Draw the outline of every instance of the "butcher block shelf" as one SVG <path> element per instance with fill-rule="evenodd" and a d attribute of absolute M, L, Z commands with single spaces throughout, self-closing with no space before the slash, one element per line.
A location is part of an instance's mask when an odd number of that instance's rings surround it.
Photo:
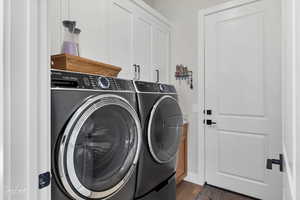
<path fill-rule="evenodd" d="M 80 57 L 67 54 L 58 54 L 60 55 L 55 55 L 51 56 L 51 67 L 55 69 L 71 71 L 85 73 L 100 75 L 108 76 L 113 77 L 117 77 L 122 68 L 112 65 L 92 60 Z"/>
<path fill-rule="evenodd" d="M 188 164 L 187 160 L 188 156 L 188 123 L 185 123 L 183 126 L 183 131 L 181 139 L 179 148 L 177 164 L 176 175 L 176 184 L 177 184 L 181 183 L 186 176 L 187 176 Z"/>

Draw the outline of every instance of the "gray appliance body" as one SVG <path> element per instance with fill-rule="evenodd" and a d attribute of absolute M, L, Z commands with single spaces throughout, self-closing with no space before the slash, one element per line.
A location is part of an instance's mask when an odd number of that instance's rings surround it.
<path fill-rule="evenodd" d="M 134 81 L 137 92 L 138 106 L 142 129 L 143 131 L 143 144 L 141 149 L 141 153 L 138 165 L 137 185 L 135 198 L 143 200 L 172 200 L 176 199 L 176 182 L 175 178 L 176 166 L 176 158 L 182 131 L 183 121 L 182 113 L 177 101 L 177 96 L 175 88 L 173 86 L 169 85 L 154 83 Z"/>
<path fill-rule="evenodd" d="M 139 118 L 136 111 L 137 107 L 135 92 L 134 87 L 131 81 L 77 73 L 52 70 L 51 79 L 51 150 L 52 161 L 51 165 L 52 177 L 52 200 L 88 199 L 107 200 L 133 200 L 136 183 L 136 167 L 139 155 L 141 144 L 141 130 Z"/>

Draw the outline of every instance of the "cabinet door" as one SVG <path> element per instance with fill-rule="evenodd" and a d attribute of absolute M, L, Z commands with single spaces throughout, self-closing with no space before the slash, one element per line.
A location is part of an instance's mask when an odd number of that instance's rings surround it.
<path fill-rule="evenodd" d="M 50 0 L 49 3 L 49 31 L 50 41 L 51 55 L 60 54 L 63 40 L 63 30 L 62 21 L 65 20 L 69 19 L 69 1 L 71 0 Z"/>
<path fill-rule="evenodd" d="M 187 136 L 188 132 L 188 125 L 186 122 L 183 126 L 183 129 L 180 143 L 179 148 L 177 160 L 176 177 L 176 184 L 178 184 L 183 181 L 186 176 L 187 176 L 188 164 L 187 162 L 188 158 L 188 151 L 187 153 L 188 147 L 188 140 Z"/>
<path fill-rule="evenodd" d="M 130 1 L 118 0 L 110 0 L 109 17 L 109 52 L 110 62 L 115 65 L 122 67 L 122 71 L 120 72 L 119 77 L 122 78 L 132 79 L 134 74 L 133 65 L 133 18 L 134 20 L 133 11 L 133 6 Z"/>
<path fill-rule="evenodd" d="M 134 62 L 135 64 L 140 65 L 141 71 L 140 76 L 140 80 L 145 81 L 150 81 L 152 80 L 151 57 L 151 32 L 152 26 L 148 19 L 142 15 L 136 15 L 134 22 Z"/>
<path fill-rule="evenodd" d="M 153 58 L 152 56 L 153 69 L 155 70 L 159 70 L 160 76 L 160 82 L 168 83 L 169 79 L 169 74 L 168 74 L 170 62 L 170 31 L 161 27 L 158 26 L 153 29 L 153 46 L 152 50 Z"/>
<path fill-rule="evenodd" d="M 107 15 L 108 15 L 107 11 L 108 1 L 106 0 L 71 0 L 69 6 L 70 19 L 76 21 L 78 26 L 82 31 L 80 35 L 80 56 L 91 59 L 103 62 L 108 62 L 108 53 L 107 48 L 108 44 L 107 39 L 107 31 L 106 27 L 107 23 Z"/>

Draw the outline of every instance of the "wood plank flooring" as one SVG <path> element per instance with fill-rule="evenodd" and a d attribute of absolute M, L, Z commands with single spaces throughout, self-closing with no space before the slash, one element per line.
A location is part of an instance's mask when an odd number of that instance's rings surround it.
<path fill-rule="evenodd" d="M 205 185 L 202 190 L 201 193 L 197 199 L 194 200 L 258 200 L 248 197 L 235 193 L 218 188 L 212 186 L 206 185 Z"/>
<path fill-rule="evenodd" d="M 177 186 L 176 196 L 176 200 L 195 200 L 198 195 L 202 190 L 202 187 L 198 185 L 187 182 L 184 181 L 178 185 Z"/>
<path fill-rule="evenodd" d="M 177 187 L 176 196 L 176 200 L 255 200 L 255 199 L 241 195 L 227 191 L 207 185 L 204 186 L 204 187 L 187 182 L 181 182 Z M 199 196 L 200 191 L 201 195 Z"/>

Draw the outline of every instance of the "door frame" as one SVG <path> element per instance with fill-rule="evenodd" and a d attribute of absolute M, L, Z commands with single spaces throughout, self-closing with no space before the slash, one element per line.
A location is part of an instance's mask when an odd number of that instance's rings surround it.
<path fill-rule="evenodd" d="M 299 134 L 300 126 L 300 86 L 299 88 L 300 82 L 300 69 L 299 71 L 300 59 L 300 32 L 300 2 L 296 0 L 295 1 L 295 12 L 296 10 L 295 17 L 295 32 L 296 30 L 295 39 L 296 40 L 295 49 L 296 60 L 295 62 L 297 71 L 296 74 L 297 79 L 296 86 L 298 86 L 296 92 L 297 98 L 297 102 L 296 111 L 297 115 L 296 125 L 297 125 L 296 129 L 298 133 L 296 139 L 296 150 L 295 154 L 296 162 L 296 168 L 294 169 L 297 169 L 296 174 L 295 188 L 296 192 L 296 196 L 295 200 L 300 198 L 300 190 L 299 192 L 300 182 L 300 138 Z"/>
<path fill-rule="evenodd" d="M 202 185 L 207 181 L 206 178 L 206 146 L 205 137 L 206 139 L 205 131 L 205 127 L 203 123 L 204 119 L 204 115 L 203 112 L 205 108 L 205 50 L 205 17 L 222 11 L 241 6 L 260 1 L 262 0 L 233 0 L 228 2 L 222 3 L 215 6 L 200 10 L 198 14 L 198 80 L 202 80 L 198 82 L 198 92 L 199 94 L 198 99 L 199 117 L 198 125 L 199 133 L 199 141 L 198 139 L 199 145 L 198 154 L 200 158 L 198 164 L 198 176 L 195 182 Z"/>
<path fill-rule="evenodd" d="M 286 40 L 294 45 L 289 46 L 283 45 L 282 54 L 283 60 L 287 60 L 290 64 L 291 71 L 287 78 L 292 79 L 292 88 L 288 88 L 291 95 L 288 97 L 283 96 L 282 99 L 287 100 L 292 97 L 294 113 L 288 113 L 291 117 L 291 125 L 293 130 L 290 132 L 285 132 L 284 135 L 288 135 L 292 138 L 294 146 L 292 150 L 293 157 L 292 155 L 289 159 L 285 159 L 285 164 L 286 168 L 285 176 L 286 180 L 284 187 L 284 200 L 295 200 L 300 198 L 300 191 L 296 189 L 298 189 L 300 185 L 300 175 L 299 171 L 300 165 L 300 138 L 299 134 L 300 126 L 300 86 L 299 88 L 300 80 L 300 72 L 299 68 L 300 60 L 300 18 L 299 20 L 300 14 L 300 2 L 297 0 L 282 0 L 282 8 L 283 12 L 282 21 L 287 26 L 289 30 L 284 29 L 282 30 L 283 34 L 282 41 L 284 45 Z M 285 147 L 285 140 L 283 136 L 283 151 L 285 158 L 288 158 L 287 154 L 287 150 Z M 291 52 L 287 58 L 286 51 Z M 284 75 L 286 72 L 286 67 L 282 71 Z M 284 13 L 289 13 L 290 15 L 288 18 Z M 291 173 L 291 168 L 293 168 L 295 172 Z M 286 104 L 283 104 L 283 110 L 286 106 Z M 283 66 L 288 63 L 283 62 Z M 288 25 L 287 22 L 291 22 Z M 288 38 L 288 35 L 292 37 Z M 283 85 L 285 80 L 283 79 Z"/>
<path fill-rule="evenodd" d="M 1 1 L 0 4 L 0 53 L 0 111 L 3 111 L 4 105 L 4 58 L 3 60 L 4 54 L 4 44 L 3 46 L 4 38 L 4 1 Z M 4 116 L 5 116 L 4 112 L 0 112 L 0 177 L 5 177 L 4 176 L 4 123 Z M 4 179 L 0 178 L 0 199 L 5 199 L 4 194 L 3 196 L 4 190 Z"/>
<path fill-rule="evenodd" d="M 2 199 L 13 200 L 13 199 L 36 200 L 42 199 L 47 200 L 51 200 L 51 186 L 39 190 L 38 184 L 39 180 L 39 174 L 51 171 L 50 118 L 50 66 L 48 46 L 48 19 L 47 12 L 49 0 L 26 0 L 19 2 L 16 0 L 3 0 L 0 4 L 1 15 L 0 16 L 0 81 L 0 110 L 4 109 L 0 116 L 0 162 L 5 165 L 0 167 L 0 192 Z"/>
<path fill-rule="evenodd" d="M 299 189 L 300 185 L 300 140 L 299 132 L 300 128 L 300 86 L 299 88 L 300 82 L 300 69 L 299 71 L 300 59 L 300 32 L 300 2 L 296 0 L 295 1 L 295 11 L 297 11 L 295 15 L 295 27 L 296 35 L 295 33 L 296 39 L 295 37 L 296 42 L 295 46 L 295 55 L 297 55 L 295 64 L 299 67 L 296 68 L 297 70 L 296 74 L 297 80 L 296 86 L 298 86 L 296 91 L 297 99 L 296 114 L 297 112 L 297 119 L 296 123 L 297 127 L 297 132 L 298 132 L 296 140 L 296 150 L 295 154 L 296 162 L 296 168 L 294 169 L 297 169 L 296 176 L 295 188 L 299 188 L 297 189 L 299 190 L 296 189 L 296 196 L 295 200 L 300 198 L 300 193 Z"/>

